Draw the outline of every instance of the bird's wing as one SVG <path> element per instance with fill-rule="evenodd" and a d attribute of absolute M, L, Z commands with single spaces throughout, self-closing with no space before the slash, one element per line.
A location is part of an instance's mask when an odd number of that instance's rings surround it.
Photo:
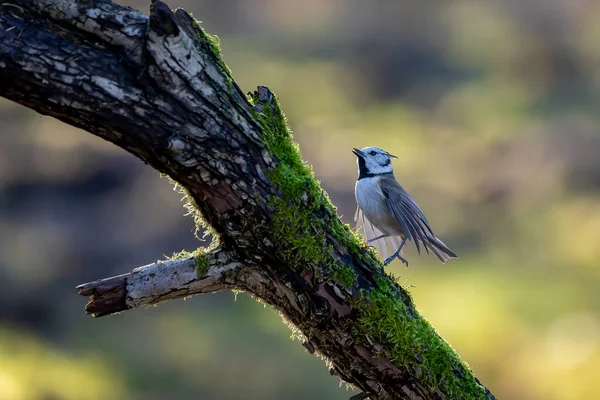
<path fill-rule="evenodd" d="M 421 209 L 405 190 L 400 186 L 393 176 L 386 177 L 381 178 L 379 182 L 380 187 L 386 199 L 387 205 L 390 212 L 398 222 L 408 240 L 412 240 L 414 242 L 418 252 L 420 253 L 420 243 L 424 245 L 425 250 L 429 253 L 430 238 L 434 236 L 429 224 Z"/>
<path fill-rule="evenodd" d="M 364 216 L 364 214 L 361 209 L 357 207 L 354 220 L 357 228 L 362 231 L 363 236 L 368 240 L 384 235 Z M 372 242 L 377 248 L 384 260 L 388 257 L 388 252 L 390 249 L 392 253 L 396 251 L 400 245 L 401 241 L 401 237 L 397 236 L 387 236 Z"/>

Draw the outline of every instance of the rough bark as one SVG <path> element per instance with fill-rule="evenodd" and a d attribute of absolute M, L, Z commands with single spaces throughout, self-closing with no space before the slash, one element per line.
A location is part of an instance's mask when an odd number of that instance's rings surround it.
<path fill-rule="evenodd" d="M 89 297 L 89 301 L 85 308 L 87 313 L 96 317 L 112 314 L 177 298 L 239 287 L 239 283 L 242 278 L 247 279 L 249 275 L 255 273 L 255 268 L 243 268 L 242 264 L 236 260 L 234 254 L 226 252 L 219 248 L 211 251 L 204 255 L 207 267 L 200 273 L 196 256 L 192 256 L 157 262 L 137 268 L 128 273 L 83 284 L 77 287 L 80 295 Z"/>
<path fill-rule="evenodd" d="M 80 294 L 91 297 L 86 312 L 100 316 L 187 295 L 232 288 L 245 290 L 276 308 L 295 328 L 308 349 L 314 349 L 327 359 L 332 372 L 376 399 L 491 399 L 495 398 L 417 312 L 408 293 L 387 276 L 369 249 L 344 226 L 324 193 L 297 158 L 276 100 L 269 90 L 261 86 L 248 100 L 232 79 L 214 42 L 183 9 L 173 13 L 162 1 L 152 1 L 150 16 L 108 1 L 20 0 L 0 4 L 0 95 L 112 142 L 171 178 L 184 189 L 197 215 L 219 237 L 219 247 L 187 258 L 148 265 L 123 275 L 78 286 Z"/>

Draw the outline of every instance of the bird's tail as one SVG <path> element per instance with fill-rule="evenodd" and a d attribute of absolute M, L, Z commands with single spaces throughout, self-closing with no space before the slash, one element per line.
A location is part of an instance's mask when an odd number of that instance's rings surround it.
<path fill-rule="evenodd" d="M 437 256 L 439 260 L 443 263 L 453 258 L 458 258 L 459 256 L 442 242 L 441 240 L 435 237 L 429 237 L 429 243 L 427 244 L 427 248 L 432 251 L 433 254 Z"/>

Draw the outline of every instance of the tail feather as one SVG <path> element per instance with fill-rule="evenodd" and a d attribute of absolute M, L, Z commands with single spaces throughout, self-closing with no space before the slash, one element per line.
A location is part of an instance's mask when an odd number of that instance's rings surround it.
<path fill-rule="evenodd" d="M 428 249 L 443 263 L 453 258 L 458 258 L 459 256 L 449 248 L 439 239 L 433 236 L 427 235 L 428 242 L 424 244 L 427 250 Z M 401 236 L 387 236 L 372 242 L 373 245 L 377 247 L 383 259 L 385 259 L 399 248 L 402 238 Z M 362 231 L 367 240 L 383 235 L 364 215 L 364 213 L 358 207 L 355 214 L 355 220 L 357 228 Z"/>
<path fill-rule="evenodd" d="M 455 258 L 459 258 L 459 256 L 447 246 L 439 239 L 435 237 L 429 237 L 429 243 L 427 243 L 427 247 L 435 254 L 442 263 L 444 263 L 449 260 Z"/>

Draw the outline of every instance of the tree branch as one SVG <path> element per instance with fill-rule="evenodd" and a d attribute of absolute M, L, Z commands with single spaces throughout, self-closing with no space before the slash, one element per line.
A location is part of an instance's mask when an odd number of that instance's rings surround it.
<path fill-rule="evenodd" d="M 159 303 L 163 301 L 204 293 L 228 289 L 241 289 L 243 285 L 242 275 L 246 275 L 250 271 L 242 269 L 242 264 L 236 261 L 233 254 L 217 249 L 201 255 L 162 261 L 136 268 L 129 273 L 84 284 L 77 287 L 79 294 L 90 298 L 85 308 L 86 312 L 96 317 L 112 314 L 135 308 Z"/>
<path fill-rule="evenodd" d="M 343 222 L 297 151 L 275 96 L 264 86 L 246 97 L 237 86 L 219 54 L 218 44 L 183 10 L 172 11 L 162 2 L 153 0 L 149 16 L 105 0 L 21 0 L 0 4 L 0 95 L 114 143 L 173 179 L 185 192 L 198 222 L 207 226 L 219 237 L 220 248 L 190 258 L 158 263 L 136 269 L 131 273 L 79 286 L 80 295 L 91 296 L 86 311 L 99 316 L 190 294 L 232 288 L 244 289 L 277 309 L 297 330 L 307 346 L 327 358 L 332 372 L 363 390 L 373 399 L 494 399 L 493 395 L 481 384 L 453 350 L 416 311 L 409 294 L 384 272 L 373 252 Z"/>

